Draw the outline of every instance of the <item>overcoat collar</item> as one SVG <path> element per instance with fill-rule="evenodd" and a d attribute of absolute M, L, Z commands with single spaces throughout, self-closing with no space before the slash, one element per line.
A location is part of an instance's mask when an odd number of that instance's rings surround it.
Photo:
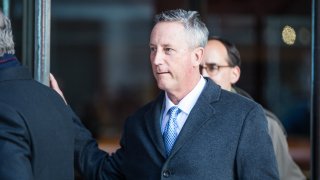
<path fill-rule="evenodd" d="M 169 157 L 169 158 L 173 156 L 195 133 L 197 133 L 204 124 L 206 122 L 213 118 L 211 118 L 215 113 L 215 109 L 212 103 L 219 100 L 220 94 L 222 89 L 217 85 L 210 79 L 206 78 L 206 84 L 194 107 L 192 109 L 182 129 L 181 130 Z M 166 157 L 165 149 L 160 127 L 160 119 L 164 98 L 164 92 L 161 92 L 160 94 L 152 104 L 150 110 L 146 112 L 145 116 L 145 120 L 148 133 L 157 149 L 163 157 Z"/>
<path fill-rule="evenodd" d="M 32 79 L 32 77 L 29 71 L 26 67 L 20 66 L 16 66 L 18 67 L 13 67 L 1 69 L 0 72 L 0 83 L 1 81 L 14 80 L 31 79 Z"/>

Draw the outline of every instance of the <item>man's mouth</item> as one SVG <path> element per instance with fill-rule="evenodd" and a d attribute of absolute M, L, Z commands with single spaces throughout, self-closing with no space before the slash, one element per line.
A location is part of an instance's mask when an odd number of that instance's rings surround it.
<path fill-rule="evenodd" d="M 170 72 L 168 72 L 157 72 L 157 74 L 166 74 Z"/>

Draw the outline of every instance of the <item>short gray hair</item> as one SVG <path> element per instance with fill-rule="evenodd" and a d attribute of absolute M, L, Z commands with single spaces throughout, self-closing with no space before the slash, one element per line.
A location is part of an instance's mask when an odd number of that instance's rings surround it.
<path fill-rule="evenodd" d="M 207 28 L 205 24 L 201 21 L 199 13 L 196 11 L 188 11 L 180 9 L 175 9 L 177 10 L 171 10 L 165 11 L 160 13 L 155 16 L 154 21 L 155 23 L 164 22 L 180 22 L 185 28 L 189 34 L 190 36 L 190 41 L 191 39 L 190 45 L 194 47 L 204 47 L 207 43 L 208 39 L 208 35 L 209 33 Z"/>
<path fill-rule="evenodd" d="M 0 11 L 0 56 L 2 56 L 5 54 L 14 54 L 15 52 L 14 47 L 13 36 L 12 32 L 11 23 L 9 19 Z"/>

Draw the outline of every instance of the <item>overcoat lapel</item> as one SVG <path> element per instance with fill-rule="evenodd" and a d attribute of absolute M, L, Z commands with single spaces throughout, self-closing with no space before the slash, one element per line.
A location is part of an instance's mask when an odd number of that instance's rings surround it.
<path fill-rule="evenodd" d="M 154 102 L 151 106 L 150 110 L 146 112 L 145 116 L 145 120 L 146 126 L 148 133 L 152 140 L 156 148 L 161 154 L 164 157 L 166 157 L 165 149 L 161 131 L 160 126 L 160 119 L 161 111 L 163 103 L 164 97 L 164 92 L 161 92 L 161 93 Z"/>
<path fill-rule="evenodd" d="M 208 120 L 212 119 L 211 117 L 215 115 L 215 110 L 211 103 L 218 101 L 220 95 L 221 89 L 219 86 L 214 83 L 210 79 L 206 78 L 207 83 L 197 102 L 191 111 L 174 145 L 170 156 L 174 155 L 178 151 Z M 164 92 L 161 93 L 154 102 L 151 106 L 150 110 L 146 112 L 145 117 L 145 121 L 148 133 L 152 140 L 156 148 L 161 154 L 165 158 L 166 156 L 165 149 L 160 127 L 160 117 L 164 99 Z"/>
<path fill-rule="evenodd" d="M 207 80 L 206 86 L 200 96 L 195 105 L 192 109 L 182 129 L 180 132 L 171 152 L 170 156 L 172 156 L 190 139 L 195 135 L 208 120 L 212 120 L 215 113 L 215 109 L 212 105 L 212 103 L 218 100 L 220 93 L 220 88 L 216 85 L 210 80 Z"/>

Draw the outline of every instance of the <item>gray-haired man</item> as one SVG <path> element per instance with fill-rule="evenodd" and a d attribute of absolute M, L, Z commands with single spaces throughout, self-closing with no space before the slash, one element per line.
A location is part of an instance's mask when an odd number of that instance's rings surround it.
<path fill-rule="evenodd" d="M 278 179 L 277 167 L 271 142 L 267 129 L 267 123 L 261 106 L 252 101 L 230 92 L 223 90 L 212 81 L 201 76 L 199 70 L 208 36 L 208 31 L 205 25 L 200 19 L 197 12 L 178 9 L 164 12 L 155 17 L 155 23 L 150 38 L 150 60 L 154 76 L 158 86 L 163 91 L 154 100 L 143 107 L 127 119 L 124 127 L 119 150 L 110 156 L 98 149 L 96 143 L 82 126 L 78 126 L 78 133 L 76 144 L 76 163 L 81 173 L 88 179 L 130 179 L 134 180 L 175 179 L 187 179 L 191 180 L 210 179 Z"/>

